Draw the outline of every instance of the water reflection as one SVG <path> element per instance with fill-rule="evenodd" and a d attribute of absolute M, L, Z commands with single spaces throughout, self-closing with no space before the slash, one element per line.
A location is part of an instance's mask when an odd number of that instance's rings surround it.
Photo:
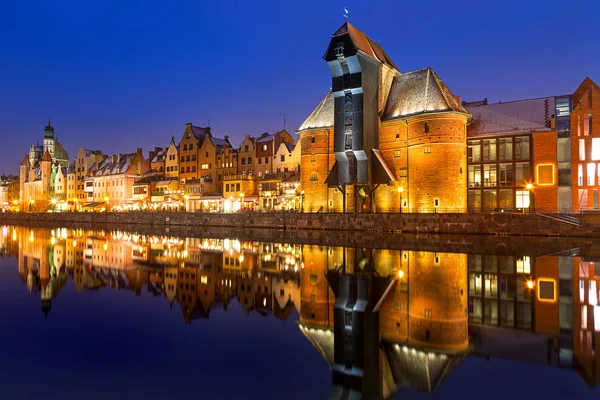
<path fill-rule="evenodd" d="M 588 385 L 595 386 L 600 380 L 600 356 L 596 354 L 600 329 L 600 265 L 592 249 L 574 249 L 554 255 L 527 254 L 511 255 L 468 254 L 339 247 L 265 242 L 141 235 L 117 231 L 96 231 L 3 227 L 0 242 L 0 254 L 18 256 L 18 272 L 29 293 L 40 297 L 42 313 L 50 314 L 53 302 L 70 279 L 78 292 L 110 289 L 133 291 L 137 296 L 145 290 L 180 308 L 184 323 L 209 317 L 211 309 L 221 308 L 226 310 L 231 301 L 237 301 L 246 313 L 255 313 L 287 320 L 296 308 L 299 315 L 298 328 L 331 367 L 331 398 L 345 398 L 354 394 L 368 398 L 387 397 L 402 387 L 432 393 L 466 356 L 493 357 L 577 370 Z"/>

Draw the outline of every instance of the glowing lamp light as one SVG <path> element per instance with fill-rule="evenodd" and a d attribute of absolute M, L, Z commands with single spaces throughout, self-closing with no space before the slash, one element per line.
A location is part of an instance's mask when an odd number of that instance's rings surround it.
<path fill-rule="evenodd" d="M 529 279 L 528 281 L 527 279 L 526 285 L 528 289 L 533 289 L 535 285 L 533 280 Z"/>
<path fill-rule="evenodd" d="M 532 190 L 533 188 L 533 184 L 529 183 L 527 183 L 525 188 L 527 189 L 525 190 Z"/>
<path fill-rule="evenodd" d="M 397 190 L 398 193 L 402 193 L 404 192 L 404 188 L 402 187 L 398 187 Z"/>
<path fill-rule="evenodd" d="M 404 272 L 403 270 L 399 270 L 398 273 L 399 280 L 400 278 L 401 280 L 404 276 Z"/>

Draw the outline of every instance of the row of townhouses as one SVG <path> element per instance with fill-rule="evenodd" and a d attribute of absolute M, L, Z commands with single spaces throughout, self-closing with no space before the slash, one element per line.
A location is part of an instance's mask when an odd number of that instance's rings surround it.
<path fill-rule="evenodd" d="M 286 131 L 252 137 L 247 134 L 239 146 L 232 146 L 227 135 L 221 139 L 213 135 L 210 128 L 187 124 L 179 142 L 173 138 L 167 148 L 155 147 L 146 158 L 139 149 L 132 153 L 107 156 L 102 151 L 80 148 L 71 164 L 62 145 L 56 140 L 50 123 L 45 127 L 43 146 L 32 146 L 20 166 L 18 200 L 9 183 L 2 183 L 3 207 L 12 207 L 16 201 L 20 210 L 75 209 L 143 209 L 174 208 L 196 211 L 232 212 L 242 210 L 292 209 L 311 212 L 474 212 L 515 211 L 576 212 L 599 209 L 600 171 L 600 129 L 591 122 L 600 120 L 600 87 L 587 77 L 573 93 L 496 103 L 486 100 L 466 102 L 455 96 L 432 67 L 404 73 L 379 45 L 351 24 L 345 23 L 333 34 L 324 57 L 332 76 L 331 89 L 298 129 L 299 141 Z"/>

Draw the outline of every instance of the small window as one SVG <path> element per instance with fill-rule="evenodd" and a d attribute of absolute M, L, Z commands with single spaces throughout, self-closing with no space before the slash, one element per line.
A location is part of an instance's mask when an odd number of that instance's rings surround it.
<path fill-rule="evenodd" d="M 401 150 L 395 150 L 394 153 L 394 157 L 396 158 L 400 158 L 401 156 Z"/>
<path fill-rule="evenodd" d="M 539 283 L 539 296 L 540 300 L 547 300 L 551 301 L 555 300 L 555 286 L 553 281 L 544 281 L 540 280 Z"/>
<path fill-rule="evenodd" d="M 318 282 L 318 276 L 315 274 L 311 274 L 310 277 L 310 283 L 313 284 L 317 284 Z"/>
<path fill-rule="evenodd" d="M 316 142 L 316 138 L 317 137 L 313 136 L 311 138 L 311 143 L 315 144 L 314 143 Z"/>
<path fill-rule="evenodd" d="M 268 147 L 268 146 L 267 144 L 263 144 L 262 149 L 263 151 L 267 151 Z"/>
<path fill-rule="evenodd" d="M 425 147 L 424 145 L 424 153 L 427 154 L 431 153 L 431 147 L 430 145 L 426 145 Z"/>
<path fill-rule="evenodd" d="M 316 162 L 316 156 L 315 154 L 311 154 L 310 159 L 311 162 Z"/>
<path fill-rule="evenodd" d="M 310 181 L 314 181 L 313 182 L 318 180 L 318 173 L 314 171 L 310 173 Z"/>
<path fill-rule="evenodd" d="M 432 318 L 432 310 L 430 309 L 425 309 L 424 312 L 424 317 L 430 319 Z"/>
<path fill-rule="evenodd" d="M 439 207 L 440 202 L 439 199 L 440 198 L 435 198 L 434 201 L 434 207 L 437 207 L 435 208 Z"/>
<path fill-rule="evenodd" d="M 280 158 L 281 162 L 285 162 L 285 155 L 281 155 L 281 160 Z"/>
<path fill-rule="evenodd" d="M 265 164 L 268 164 L 269 162 L 269 158 L 267 157 L 265 157 Z"/>
<path fill-rule="evenodd" d="M 333 207 L 333 200 L 330 199 L 328 203 L 329 208 L 330 207 Z"/>
<path fill-rule="evenodd" d="M 429 124 L 426 122 L 424 126 L 424 131 L 425 133 L 429 133 L 430 131 Z"/>

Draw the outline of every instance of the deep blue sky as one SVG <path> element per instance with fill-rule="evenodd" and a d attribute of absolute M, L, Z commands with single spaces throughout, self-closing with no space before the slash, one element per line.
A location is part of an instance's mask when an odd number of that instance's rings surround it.
<path fill-rule="evenodd" d="M 288 131 L 295 131 L 329 89 L 331 77 L 322 58 L 331 35 L 343 22 L 343 6 L 348 6 L 351 23 L 381 44 L 404 73 L 431 65 L 456 95 L 467 101 L 487 97 L 492 102 L 573 92 L 586 75 L 600 83 L 600 30 L 593 22 L 600 9 L 596 0 L 555 1 L 551 0 L 491 1 L 442 1 L 414 2 L 394 0 L 215 1 L 95 0 L 19 0 L 0 3 L 0 121 L 3 139 L 0 148 L 0 173 L 15 173 L 30 144 L 40 140 L 49 114 L 71 158 L 79 146 L 104 149 L 105 153 L 128 152 L 142 146 L 145 154 L 153 145 L 167 145 L 172 135 L 179 139 L 187 121 L 204 127 L 209 122 L 218 136 L 230 135 L 236 146 L 245 133 L 275 132 L 283 127 L 282 112 L 287 114 Z"/>

